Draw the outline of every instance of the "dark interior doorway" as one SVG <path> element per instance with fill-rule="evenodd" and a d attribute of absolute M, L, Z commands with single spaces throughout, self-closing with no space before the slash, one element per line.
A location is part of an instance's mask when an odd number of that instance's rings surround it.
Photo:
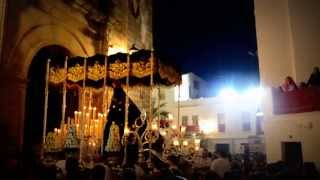
<path fill-rule="evenodd" d="M 216 151 L 219 152 L 229 153 L 230 151 L 230 149 L 229 144 L 216 144 Z"/>
<path fill-rule="evenodd" d="M 288 165 L 293 166 L 298 166 L 302 165 L 303 161 L 302 149 L 301 142 L 283 142 L 282 145 L 282 160 L 288 164 Z"/>
<path fill-rule="evenodd" d="M 42 140 L 43 123 L 45 91 L 45 86 L 46 64 L 48 59 L 51 58 L 51 65 L 59 66 L 63 65 L 65 57 L 70 55 L 70 52 L 66 49 L 60 46 L 53 45 L 51 46 L 47 46 L 39 50 L 33 59 L 28 72 L 28 79 L 26 101 L 25 115 L 24 130 L 24 153 L 30 153 L 36 151 L 35 147 L 40 147 Z M 58 126 L 60 122 L 62 107 L 61 109 L 62 97 L 62 89 L 49 87 L 48 115 L 47 128 L 47 132 Z"/>

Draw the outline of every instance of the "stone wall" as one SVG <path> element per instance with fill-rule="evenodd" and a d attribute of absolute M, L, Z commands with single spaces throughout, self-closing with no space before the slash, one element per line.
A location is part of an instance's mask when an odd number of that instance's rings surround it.
<path fill-rule="evenodd" d="M 101 29 L 106 32 L 107 39 L 102 40 L 96 37 L 97 30 L 91 24 L 87 17 L 89 12 L 77 7 L 76 4 L 69 3 L 65 0 L 22 0 L 18 1 L 7 1 L 6 14 L 4 25 L 3 47 L 1 52 L 0 71 L 0 79 L 4 85 L 0 85 L 0 114 L 1 124 L 4 124 L 13 140 L 20 149 L 23 142 L 24 114 L 28 70 L 34 56 L 41 48 L 52 45 L 59 45 L 69 50 L 72 56 L 91 56 L 101 51 L 99 43 L 103 42 L 106 47 L 111 46 L 117 49 L 127 49 L 134 43 L 139 48 L 152 49 L 152 0 L 142 0 L 138 1 L 124 0 L 113 0 L 112 10 L 102 14 L 109 14 L 108 22 L 105 22 L 107 29 Z M 140 7 L 139 14 L 135 13 Z M 129 6 L 133 4 L 135 8 L 129 8 L 133 6 Z M 82 0 L 76 0 L 75 3 Z"/>

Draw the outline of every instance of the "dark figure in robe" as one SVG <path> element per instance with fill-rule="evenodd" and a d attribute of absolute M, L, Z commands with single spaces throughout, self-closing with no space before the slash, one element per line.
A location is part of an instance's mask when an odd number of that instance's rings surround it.
<path fill-rule="evenodd" d="M 319 87 L 320 85 L 320 74 L 319 67 L 314 67 L 313 73 L 311 75 L 307 83 L 308 86 L 315 86 Z"/>

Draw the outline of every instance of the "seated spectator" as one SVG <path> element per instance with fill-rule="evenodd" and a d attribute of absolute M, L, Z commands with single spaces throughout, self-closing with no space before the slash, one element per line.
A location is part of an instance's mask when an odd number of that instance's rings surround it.
<path fill-rule="evenodd" d="M 225 174 L 225 173 L 230 171 L 231 167 L 229 160 L 227 157 L 226 153 L 224 152 L 219 152 L 218 154 L 217 152 L 218 158 L 214 160 L 211 164 L 210 169 L 211 170 L 215 172 L 219 175 L 219 177 L 223 178 Z"/>
<path fill-rule="evenodd" d="M 313 73 L 311 75 L 307 83 L 308 86 L 320 86 L 320 74 L 319 67 L 314 67 Z"/>
<path fill-rule="evenodd" d="M 293 77 L 287 76 L 284 82 L 281 86 L 281 90 L 284 92 L 288 92 L 293 91 L 298 89 L 296 84 L 292 78 Z"/>

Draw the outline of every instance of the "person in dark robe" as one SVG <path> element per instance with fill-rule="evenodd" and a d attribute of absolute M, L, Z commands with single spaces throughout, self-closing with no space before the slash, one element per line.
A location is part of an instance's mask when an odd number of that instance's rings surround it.
<path fill-rule="evenodd" d="M 313 73 L 311 74 L 309 79 L 307 83 L 307 86 L 315 86 L 319 87 L 320 85 L 320 74 L 319 67 L 314 67 Z"/>

